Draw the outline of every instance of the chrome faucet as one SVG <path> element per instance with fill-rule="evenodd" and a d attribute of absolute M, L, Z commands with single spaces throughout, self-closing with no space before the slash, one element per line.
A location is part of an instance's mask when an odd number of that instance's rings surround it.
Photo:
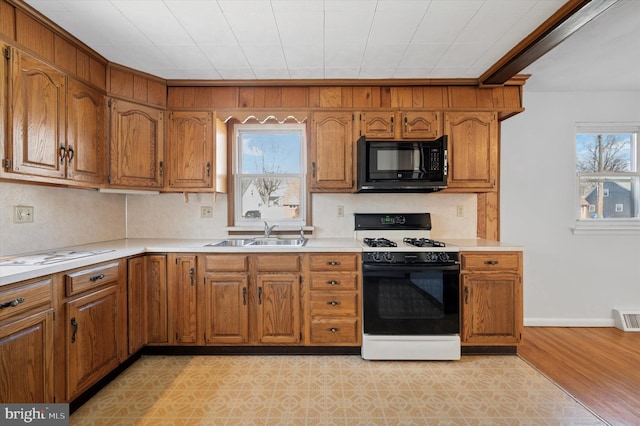
<path fill-rule="evenodd" d="M 265 238 L 269 238 L 271 233 L 273 230 L 273 229 L 277 227 L 278 225 L 276 224 L 269 226 L 267 221 L 264 221 L 265 226 L 264 231 L 264 236 Z"/>

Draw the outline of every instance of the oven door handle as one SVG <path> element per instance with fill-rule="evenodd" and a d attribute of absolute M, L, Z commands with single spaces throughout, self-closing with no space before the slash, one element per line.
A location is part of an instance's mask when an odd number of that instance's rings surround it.
<path fill-rule="evenodd" d="M 457 263 L 453 264 L 445 265 L 419 264 L 421 265 L 394 264 L 363 264 L 363 272 L 369 271 L 373 272 L 376 271 L 387 272 L 391 271 L 406 272 L 423 272 L 429 270 L 452 271 L 459 271 L 461 266 Z"/>

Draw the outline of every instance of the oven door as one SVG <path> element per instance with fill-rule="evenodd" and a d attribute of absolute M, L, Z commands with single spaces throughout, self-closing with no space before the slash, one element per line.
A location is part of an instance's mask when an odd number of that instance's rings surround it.
<path fill-rule="evenodd" d="M 460 314 L 459 265 L 436 266 L 432 265 L 415 265 L 363 264 L 363 301 L 364 333 L 371 335 L 441 335 L 456 334 L 460 332 Z"/>

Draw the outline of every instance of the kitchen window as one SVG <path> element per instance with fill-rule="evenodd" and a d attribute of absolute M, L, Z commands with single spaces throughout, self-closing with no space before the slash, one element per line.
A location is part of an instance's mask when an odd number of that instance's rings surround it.
<path fill-rule="evenodd" d="M 306 129 L 304 124 L 239 124 L 234 127 L 234 212 L 235 226 L 258 225 L 262 227 L 265 220 L 270 225 L 275 224 L 299 227 L 305 225 L 307 203 L 305 174 L 306 168 Z"/>
<path fill-rule="evenodd" d="M 577 218 L 575 232 L 615 232 L 640 231 L 640 154 L 638 148 L 638 136 L 640 132 L 640 125 L 616 124 L 578 124 L 576 135 L 576 144 Z"/>

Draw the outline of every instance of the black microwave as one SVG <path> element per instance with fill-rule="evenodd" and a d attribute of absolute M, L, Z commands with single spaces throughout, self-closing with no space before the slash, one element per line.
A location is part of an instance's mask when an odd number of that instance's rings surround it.
<path fill-rule="evenodd" d="M 385 141 L 367 140 L 364 136 L 359 138 L 357 145 L 357 192 L 385 192 L 389 193 L 432 192 L 447 188 L 447 136 L 445 135 L 435 140 L 425 141 Z"/>

